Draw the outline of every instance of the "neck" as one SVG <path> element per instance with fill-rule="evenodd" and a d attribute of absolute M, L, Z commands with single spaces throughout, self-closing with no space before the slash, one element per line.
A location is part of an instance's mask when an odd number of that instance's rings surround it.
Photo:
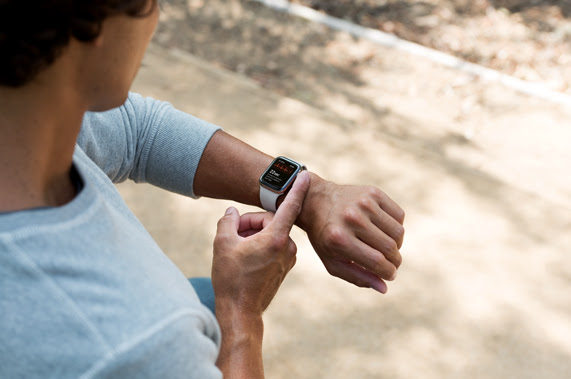
<path fill-rule="evenodd" d="M 40 77 L 24 87 L 15 89 L 0 86 L 0 178 L 0 212 L 13 211 L 41 207 L 60 206 L 70 201 L 75 195 L 75 189 L 70 178 L 70 173 L 74 148 L 81 125 L 83 115 L 87 108 L 81 101 L 69 79 L 65 78 L 65 71 L 55 67 L 42 73 Z"/>

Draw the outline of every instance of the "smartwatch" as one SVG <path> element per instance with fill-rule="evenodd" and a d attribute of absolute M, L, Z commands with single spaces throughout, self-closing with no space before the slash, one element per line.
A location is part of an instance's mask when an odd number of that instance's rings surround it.
<path fill-rule="evenodd" d="M 265 210 L 275 212 L 277 209 L 277 201 L 279 197 L 287 192 L 297 176 L 301 171 L 306 169 L 305 166 L 295 161 L 285 157 L 281 156 L 274 159 L 274 160 L 264 172 L 260 178 L 260 199 L 262 206 Z"/>

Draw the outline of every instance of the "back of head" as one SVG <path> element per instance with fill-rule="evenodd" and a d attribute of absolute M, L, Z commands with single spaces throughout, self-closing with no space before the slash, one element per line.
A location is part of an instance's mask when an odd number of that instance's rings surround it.
<path fill-rule="evenodd" d="M 0 86 L 20 87 L 30 82 L 44 69 L 54 62 L 73 37 L 80 42 L 91 42 L 99 35 L 103 21 L 112 15 L 125 14 L 135 17 L 140 16 L 148 9 L 151 2 L 155 5 L 156 0 L 0 0 Z"/>

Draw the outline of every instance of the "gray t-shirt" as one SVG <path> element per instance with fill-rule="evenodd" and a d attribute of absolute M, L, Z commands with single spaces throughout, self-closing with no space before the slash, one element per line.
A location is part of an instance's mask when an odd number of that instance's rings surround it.
<path fill-rule="evenodd" d="M 80 193 L 68 204 L 55 208 L 45 208 L 0 214 L 0 378 L 218 378 L 222 376 L 215 364 L 220 344 L 220 331 L 213 314 L 201 304 L 187 279 L 164 254 L 126 205 L 112 183 L 128 179 L 140 182 L 148 182 L 169 190 L 194 197 L 192 185 L 198 162 L 207 143 L 218 128 L 172 108 L 169 104 L 131 94 L 124 106 L 108 112 L 86 114 L 73 161 L 83 185 Z"/>

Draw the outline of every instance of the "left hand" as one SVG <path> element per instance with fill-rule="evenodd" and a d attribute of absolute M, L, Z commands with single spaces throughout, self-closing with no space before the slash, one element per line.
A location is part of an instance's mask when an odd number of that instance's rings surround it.
<path fill-rule="evenodd" d="M 361 287 L 372 288 L 382 293 L 388 292 L 385 280 L 394 280 L 398 268 L 402 261 L 400 251 L 404 236 L 404 211 L 382 191 L 374 187 L 338 185 L 324 180 L 312 173 L 311 185 L 297 224 L 307 232 L 309 239 L 327 270 L 330 274 Z"/>

